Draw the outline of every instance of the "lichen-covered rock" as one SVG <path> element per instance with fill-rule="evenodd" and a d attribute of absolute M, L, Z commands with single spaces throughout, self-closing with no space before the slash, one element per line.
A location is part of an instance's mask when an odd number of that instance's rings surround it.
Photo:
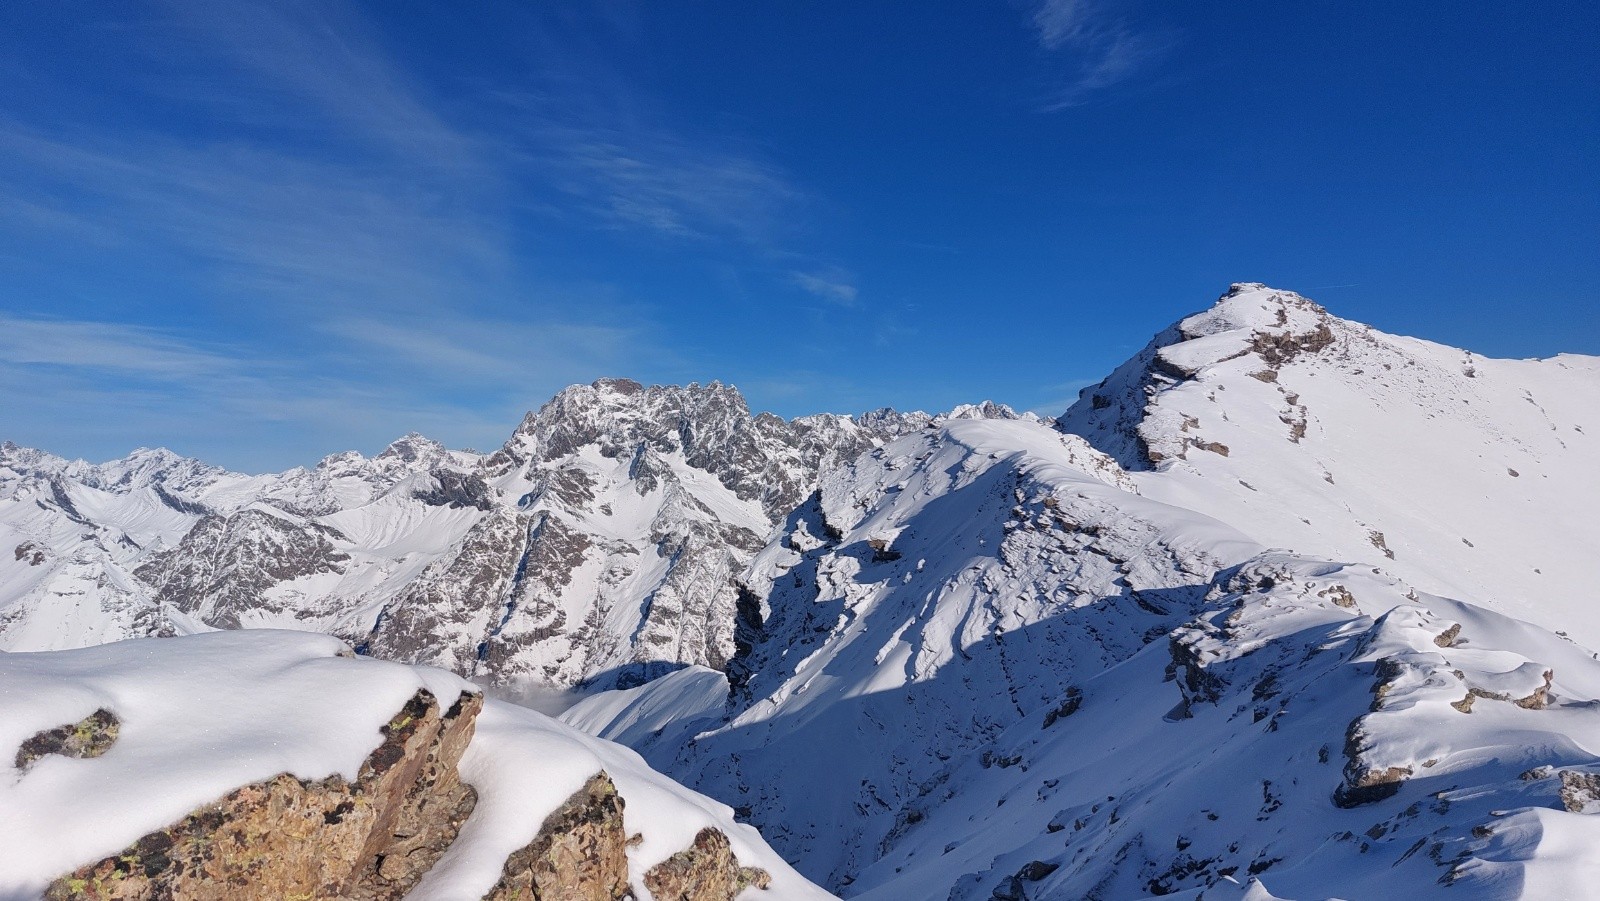
<path fill-rule="evenodd" d="M 51 884 L 45 898 L 141 901 L 172 898 L 240 901 L 301 898 L 395 899 L 404 895 L 450 844 L 475 803 L 475 795 L 455 777 L 457 761 L 470 740 L 482 696 L 462 695 L 444 715 L 431 693 L 421 689 L 383 729 L 383 743 L 366 759 L 354 783 L 337 776 L 311 782 L 286 774 L 240 788 L 167 828 L 149 833 L 121 853 L 83 867 Z"/>
<path fill-rule="evenodd" d="M 656 901 L 730 901 L 747 887 L 766 888 L 771 878 L 762 869 L 740 866 L 725 835 L 717 829 L 707 828 L 700 831 L 689 849 L 679 852 L 645 873 L 644 882 Z"/>
<path fill-rule="evenodd" d="M 623 823 L 624 802 L 609 776 L 603 771 L 593 777 L 546 819 L 534 840 L 507 858 L 500 879 L 483 901 L 618 901 L 632 897 L 628 876 L 627 837 Z"/>
<path fill-rule="evenodd" d="M 430 741 L 415 776 L 405 775 L 388 783 L 399 793 L 390 795 L 394 802 L 385 805 L 392 813 L 370 837 L 365 856 L 371 863 L 357 872 L 344 897 L 356 899 L 383 899 L 396 897 L 413 887 L 453 843 L 460 829 L 477 804 L 477 793 L 461 781 L 457 766 L 473 736 L 476 719 L 483 706 L 482 694 L 462 694 L 443 716 L 436 738 Z"/>
<path fill-rule="evenodd" d="M 120 731 L 120 721 L 113 711 L 101 707 L 79 722 L 41 731 L 24 742 L 17 752 L 13 766 L 23 770 L 42 757 L 53 754 L 79 759 L 94 758 L 103 755 L 114 743 Z"/>

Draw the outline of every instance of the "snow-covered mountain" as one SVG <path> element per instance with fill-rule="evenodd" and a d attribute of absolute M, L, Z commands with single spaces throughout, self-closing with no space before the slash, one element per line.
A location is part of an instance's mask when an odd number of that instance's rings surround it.
<path fill-rule="evenodd" d="M 1239 284 L 1208 309 L 1158 334 L 1142 352 L 1084 395 L 1059 421 L 1063 430 L 1085 436 L 1129 470 L 1141 493 L 1224 520 L 1265 544 L 1382 566 L 1427 591 L 1477 599 L 1600 648 L 1600 623 L 1592 600 L 1600 571 L 1594 510 L 1600 509 L 1600 358 L 1566 354 L 1543 360 L 1499 360 L 1341 320 L 1304 297 L 1256 284 Z"/>
<path fill-rule="evenodd" d="M 1059 432 L 1030 422 L 954 422 L 902 438 L 826 475 L 819 494 L 794 512 L 745 575 L 738 654 L 724 675 L 694 670 L 580 702 L 564 719 L 639 747 L 656 766 L 735 806 L 810 877 L 849 897 L 973 899 L 1195 897 L 1381 898 L 1446 891 L 1454 898 L 1571 897 L 1594 877 L 1588 858 L 1566 851 L 1594 840 L 1592 774 L 1600 770 L 1600 665 L 1591 651 L 1550 630 L 1593 630 L 1585 611 L 1600 577 L 1592 435 L 1600 409 L 1598 361 L 1568 356 L 1545 362 L 1467 361 L 1466 355 L 1340 321 L 1294 294 L 1240 284 L 1209 310 L 1175 326 L 1062 417 Z M 1467 545 L 1457 529 L 1503 536 Z M 1524 548 L 1550 565 L 1523 565 Z"/>
<path fill-rule="evenodd" d="M 1556 635 L 1477 606 L 1424 593 L 1379 569 L 1264 548 L 1224 522 L 1130 492 L 1130 477 L 1082 441 L 1027 422 L 960 423 L 898 441 L 828 478 L 817 502 L 799 512 L 753 566 L 744 636 L 751 650 L 734 665 L 731 701 L 714 690 L 715 673 L 683 672 L 634 690 L 589 697 L 563 715 L 571 724 L 634 744 L 657 767 L 738 808 L 801 872 L 847 896 L 871 898 L 1140 898 L 1259 878 L 1280 898 L 1381 898 L 1449 889 L 1451 898 L 1562 897 L 1554 888 L 1584 884 L 1590 863 L 1560 850 L 1600 836 L 1586 816 L 1592 772 L 1600 772 L 1600 664 L 1591 652 Z"/>
<path fill-rule="evenodd" d="M 0 453 L 0 549 L 0 647 L 55 647 L 213 627 L 282 626 L 331 632 L 371 655 L 434 664 L 509 688 L 538 684 L 598 687 L 561 717 L 572 726 L 634 746 L 658 769 L 731 806 L 806 877 L 846 897 L 885 899 L 1200 898 L 1577 897 L 1598 874 L 1588 855 L 1600 799 L 1600 621 L 1589 614 L 1600 576 L 1600 358 L 1498 361 L 1343 321 L 1294 293 L 1241 283 L 1205 311 L 1173 325 L 1053 423 L 984 404 L 937 417 L 884 411 L 855 418 L 753 416 L 729 386 L 649 387 L 614 379 L 564 390 L 490 455 L 453 452 L 413 436 L 373 459 L 342 454 L 310 470 L 250 478 L 161 455 L 94 467 L 7 445 Z"/>
<path fill-rule="evenodd" d="M 0 648 L 23 650 L 64 648 L 136 636 L 186 633 L 209 628 L 286 627 L 338 634 L 377 656 L 438 665 L 499 684 L 632 684 L 685 664 L 722 667 L 732 654 L 736 578 L 782 516 L 813 490 L 820 473 L 896 435 L 954 417 L 1017 416 L 999 405 L 964 407 L 940 417 L 883 410 L 858 418 L 822 414 L 790 421 L 751 412 L 732 386 L 645 387 L 625 379 L 568 388 L 522 422 L 504 446 L 491 455 L 452 451 L 420 435 L 407 435 L 371 459 L 352 452 L 327 457 L 317 467 L 264 476 L 242 476 L 162 451 L 137 451 L 127 459 L 96 466 L 6 444 L 0 451 L 0 544 L 13 552 L 0 562 Z"/>

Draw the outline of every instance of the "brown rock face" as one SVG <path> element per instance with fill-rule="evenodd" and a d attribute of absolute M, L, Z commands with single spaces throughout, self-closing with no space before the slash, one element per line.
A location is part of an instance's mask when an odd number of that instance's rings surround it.
<path fill-rule="evenodd" d="M 478 801 L 474 790 L 460 781 L 457 766 L 472 737 L 483 696 L 464 694 L 443 714 L 431 693 L 420 689 L 382 730 L 383 742 L 367 757 L 354 783 L 338 776 L 308 782 L 287 774 L 241 787 L 167 828 L 147 834 L 125 850 L 58 879 L 46 892 L 46 901 L 268 901 L 326 899 L 396 901 L 410 891 L 450 847 Z M 608 775 L 601 771 L 549 816 L 532 842 L 506 859 L 501 878 L 484 901 L 624 901 L 632 898 L 623 814 L 624 802 Z M 724 833 L 710 828 L 700 831 L 691 847 L 648 871 L 644 880 L 658 901 L 731 901 L 747 887 L 766 888 L 770 878 L 764 870 L 740 866 Z M 116 737 L 117 720 L 109 712 L 99 711 L 79 723 L 42 733 L 29 741 L 41 752 L 97 757 Z"/>
<path fill-rule="evenodd" d="M 182 899 L 240 901 L 301 898 L 399 899 L 451 844 L 477 798 L 456 776 L 456 766 L 471 737 L 482 697 L 463 694 L 444 715 L 431 693 L 421 689 L 383 729 L 384 742 L 367 758 L 354 784 L 338 777 L 305 782 L 287 774 L 242 787 L 170 827 L 148 834 L 120 854 L 86 866 L 50 885 L 46 899 Z"/>
<path fill-rule="evenodd" d="M 608 775 L 601 771 L 545 820 L 538 837 L 506 860 L 500 880 L 483 901 L 623 901 L 634 897 L 629 882 L 627 851 L 629 841 L 623 825 L 624 803 Z M 740 866 L 725 835 L 714 827 L 700 830 L 692 846 L 647 871 L 643 881 L 657 901 L 731 901 L 747 887 L 767 888 L 771 878 L 765 870 Z"/>
<path fill-rule="evenodd" d="M 751 886 L 766 889 L 770 880 L 769 873 L 758 868 L 741 867 L 732 851 L 727 837 L 719 830 L 707 828 L 699 832 L 690 848 L 677 854 L 648 871 L 644 878 L 645 884 L 657 901 L 731 901 L 744 889 Z"/>
<path fill-rule="evenodd" d="M 1304 334 L 1297 335 L 1286 332 L 1257 332 L 1252 337 L 1250 347 L 1261 359 L 1274 368 L 1281 367 L 1303 353 L 1315 353 L 1333 344 L 1336 339 L 1327 322 L 1321 322 L 1313 330 Z"/>
<path fill-rule="evenodd" d="M 546 819 L 536 839 L 506 859 L 501 879 L 483 901 L 618 901 L 632 897 L 628 879 L 627 838 L 623 824 L 623 801 L 608 775 L 601 771 Z"/>

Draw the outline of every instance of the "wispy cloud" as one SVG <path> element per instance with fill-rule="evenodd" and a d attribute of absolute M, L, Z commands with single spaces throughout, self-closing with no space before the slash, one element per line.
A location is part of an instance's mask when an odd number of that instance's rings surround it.
<path fill-rule="evenodd" d="M 678 136 L 659 133 L 633 138 L 599 129 L 556 128 L 546 132 L 548 148 L 567 171 L 558 186 L 586 203 L 590 210 L 615 227 L 640 227 L 674 237 L 766 240 L 787 208 L 798 202 L 802 194 L 777 167 L 754 158 L 694 144 Z"/>
<path fill-rule="evenodd" d="M 687 369 L 671 352 L 661 308 L 629 303 L 612 284 L 583 284 L 582 264 L 550 277 L 538 254 L 550 231 L 581 226 L 622 237 L 677 242 L 709 263 L 766 283 L 790 283 L 843 307 L 856 300 L 853 278 L 807 247 L 804 222 L 815 203 L 796 176 L 739 134 L 687 123 L 613 73 L 533 73 L 528 82 L 469 92 L 432 90 L 352 3 L 168 0 L 117 24 L 131 104 L 128 116 L 104 116 L 99 95 L 84 101 L 75 82 L 50 83 L 69 103 L 42 103 L 0 119 L 0 254 L 10 310 L 49 310 L 53 316 L 0 316 L 0 384 L 8 398 L 3 437 L 70 435 L 97 442 L 182 443 L 232 465 L 250 465 L 328 445 L 368 447 L 398 431 L 442 425 L 438 438 L 483 443 L 561 385 L 609 374 L 662 375 Z M 159 326 L 184 320 L 178 311 L 196 313 L 182 331 Z M 574 65 L 606 67 L 603 53 Z"/>
<path fill-rule="evenodd" d="M 229 82 L 196 92 L 193 83 L 183 84 L 184 97 L 213 104 L 245 120 L 298 130 L 312 138 L 332 124 L 347 139 L 352 137 L 417 164 L 442 169 L 470 169 L 477 163 L 477 140 L 442 116 L 420 85 L 395 65 L 368 23 L 350 5 L 339 2 L 293 3 L 270 0 L 169 0 L 165 4 L 179 33 L 189 38 L 177 50 L 204 50 L 256 76 L 254 83 Z M 305 121 L 308 110 L 322 121 Z M 173 49 L 153 46 L 153 52 Z"/>
<path fill-rule="evenodd" d="M 503 440 L 520 414 L 569 373 L 589 369 L 591 378 L 641 354 L 635 330 L 570 324 L 494 323 L 443 318 L 411 326 L 345 319 L 328 327 L 342 337 L 337 354 L 285 359 L 265 357 L 246 348 L 215 344 L 170 330 L 108 322 L 0 315 L 0 393 L 8 398 L 4 437 L 28 443 L 38 433 L 66 442 L 87 441 L 117 454 L 137 444 L 165 444 L 231 465 L 263 469 L 356 444 L 369 452 L 404 431 L 424 430 L 457 444 L 493 447 Z M 456 401 L 465 385 L 471 388 L 475 403 L 467 407 Z"/>
<path fill-rule="evenodd" d="M 223 354 L 199 348 L 154 329 L 117 323 L 31 318 L 0 314 L 0 363 L 70 367 L 125 373 L 175 381 L 209 378 L 233 370 L 233 361 Z"/>
<path fill-rule="evenodd" d="M 35 213 L 24 219 L 0 216 L 0 227 L 49 227 L 71 239 L 127 248 L 164 246 L 208 263 L 210 274 L 233 288 L 272 292 L 279 302 L 314 299 L 318 305 L 380 299 L 391 305 L 407 298 L 435 301 L 469 277 L 482 279 L 505 263 L 504 238 L 493 230 L 494 213 L 466 193 L 440 199 L 401 172 L 247 146 L 201 147 L 147 135 L 42 134 L 16 126 L 0 132 L 0 159 L 12 160 L 11 176 L 0 175 L 0 196 L 16 200 L 20 210 L 49 210 L 49 217 Z"/>
<path fill-rule="evenodd" d="M 859 291 L 848 273 L 835 269 L 818 272 L 793 271 L 789 274 L 793 283 L 805 291 L 822 299 L 841 306 L 853 306 L 857 299 Z"/>
<path fill-rule="evenodd" d="M 1067 67 L 1064 82 L 1055 88 L 1043 105 L 1044 111 L 1055 111 L 1084 104 L 1100 92 L 1145 73 L 1173 44 L 1169 34 L 1135 28 L 1127 19 L 1125 6 L 1116 0 L 1042 0 L 1034 10 L 1033 23 L 1040 46 L 1065 58 Z"/>
<path fill-rule="evenodd" d="M 494 386 L 547 383 L 565 378 L 599 377 L 629 365 L 669 366 L 670 353 L 655 349 L 642 320 L 630 325 L 550 320 L 536 322 L 441 315 L 420 321 L 396 321 L 388 319 L 341 319 L 322 326 L 354 353 L 403 360 L 411 378 L 439 384 L 466 383 Z"/>

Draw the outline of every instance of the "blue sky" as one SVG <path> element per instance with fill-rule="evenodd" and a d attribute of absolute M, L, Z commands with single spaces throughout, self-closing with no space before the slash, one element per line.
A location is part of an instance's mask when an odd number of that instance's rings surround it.
<path fill-rule="evenodd" d="M 962 2 L 684 3 L 113 3 L 7 4 L 0 24 L 0 437 L 94 460 L 157 444 L 244 470 L 279 469 L 351 447 L 372 453 L 409 429 L 482 450 L 500 444 L 521 415 L 564 385 L 612 374 L 672 383 L 718 379 L 741 386 L 754 407 L 788 415 L 884 407 L 936 409 L 986 398 L 1053 412 L 1175 319 L 1207 304 L 1233 280 L 1264 281 L 1315 297 L 1341 316 L 1503 357 L 1600 352 L 1600 11 L 1592 3 L 1170 3 L 1088 0 Z"/>

